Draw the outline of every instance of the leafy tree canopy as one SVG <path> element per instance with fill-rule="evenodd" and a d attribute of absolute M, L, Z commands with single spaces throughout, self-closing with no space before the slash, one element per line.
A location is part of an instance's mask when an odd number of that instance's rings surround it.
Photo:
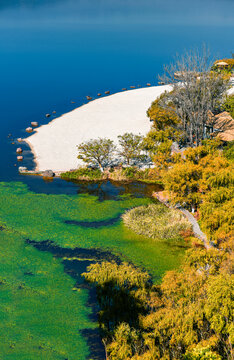
<path fill-rule="evenodd" d="M 117 153 L 123 158 L 124 162 L 128 165 L 134 165 L 144 160 L 143 158 L 142 151 L 143 147 L 142 146 L 143 136 L 139 135 L 136 135 L 132 133 L 125 133 L 125 134 L 118 136 L 119 141 L 120 149 Z"/>
<path fill-rule="evenodd" d="M 77 158 L 82 160 L 86 163 L 90 165 L 97 166 L 99 166 L 102 172 L 104 168 L 112 163 L 113 159 L 114 151 L 115 153 L 116 148 L 113 142 L 109 139 L 104 138 L 100 138 L 98 139 L 90 140 L 81 144 L 77 146 L 79 154 Z"/>

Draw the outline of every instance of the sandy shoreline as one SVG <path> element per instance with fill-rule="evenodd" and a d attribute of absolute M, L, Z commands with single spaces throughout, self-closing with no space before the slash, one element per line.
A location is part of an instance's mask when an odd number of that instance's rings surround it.
<path fill-rule="evenodd" d="M 34 155 L 36 166 L 36 171 L 42 171 L 50 169 L 56 172 L 65 171 L 76 168 L 81 165 L 84 165 L 82 161 L 77 159 L 77 146 L 82 142 L 100 137 L 105 137 L 109 138 L 117 143 L 117 136 L 129 132 L 145 135 L 150 130 L 151 124 L 145 113 L 155 99 L 165 91 L 172 88 L 168 85 L 130 90 L 94 100 L 59 117 L 52 120 L 51 122 L 36 129 L 34 134 L 23 140 L 30 146 Z"/>
<path fill-rule="evenodd" d="M 111 139 L 117 144 L 117 137 L 127 132 L 144 135 L 150 130 L 151 124 L 147 117 L 146 113 L 152 102 L 165 91 L 171 91 L 171 85 L 164 85 L 131 90 L 122 92 L 94 100 L 59 117 L 54 119 L 47 124 L 36 129 L 34 134 L 23 140 L 29 145 L 34 156 L 34 160 L 36 164 L 36 171 L 52 170 L 57 173 L 74 169 L 84 164 L 82 161 L 77 159 L 77 145 L 85 141 L 101 137 L 105 137 Z M 230 94 L 234 93 L 234 86 L 227 92 Z"/>

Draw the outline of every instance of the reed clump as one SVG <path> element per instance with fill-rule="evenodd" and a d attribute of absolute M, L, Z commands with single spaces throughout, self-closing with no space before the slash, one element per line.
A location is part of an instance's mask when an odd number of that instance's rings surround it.
<path fill-rule="evenodd" d="M 138 234 L 155 239 L 174 239 L 180 237 L 181 232 L 186 231 L 191 229 L 191 225 L 188 220 L 184 217 L 182 213 L 175 209 L 168 209 L 165 205 L 158 203 L 160 204 L 150 204 L 146 206 L 140 206 L 127 211 L 123 214 L 122 218 L 125 225 Z"/>

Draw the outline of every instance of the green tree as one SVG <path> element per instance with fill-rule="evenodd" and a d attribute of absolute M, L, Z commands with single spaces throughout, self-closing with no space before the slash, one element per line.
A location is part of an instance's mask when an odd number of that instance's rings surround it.
<path fill-rule="evenodd" d="M 191 351 L 187 351 L 185 356 L 184 359 L 187 360 L 222 360 L 221 356 L 215 352 L 211 351 L 209 347 L 201 347 L 197 346 Z"/>
<path fill-rule="evenodd" d="M 167 95 L 167 93 L 163 93 L 160 97 L 153 102 L 147 112 L 147 115 L 150 119 L 150 121 L 153 121 L 153 125 L 154 129 L 158 130 L 162 130 L 164 131 L 169 128 L 173 129 L 177 128 L 181 121 L 179 117 L 176 115 L 174 110 L 168 109 L 163 108 L 160 104 Z M 171 103 L 172 107 L 174 106 Z"/>
<path fill-rule="evenodd" d="M 231 359 L 232 353 L 233 331 L 232 325 L 233 319 L 233 303 L 232 299 L 233 293 L 231 275 L 227 274 L 227 269 L 222 265 L 227 261 L 231 262 L 231 255 L 220 250 L 214 249 L 207 250 L 205 249 L 191 249 L 187 254 L 186 261 L 180 270 L 167 272 L 164 277 L 159 291 L 154 293 L 151 304 L 151 311 L 144 317 L 142 317 L 142 326 L 144 329 L 144 337 L 151 353 L 156 353 L 157 349 L 158 355 L 154 358 L 166 360 L 172 359 L 176 360 L 183 359 L 186 353 L 185 360 L 206 360 L 210 359 L 214 360 Z M 228 271 L 231 272 L 231 264 Z"/>
<path fill-rule="evenodd" d="M 90 140 L 86 142 L 82 143 L 78 146 L 77 146 L 79 154 L 78 155 L 78 159 L 82 160 L 89 165 L 98 166 L 102 172 L 104 168 L 112 163 L 114 154 L 116 149 L 116 148 L 112 140 L 104 138 L 100 138 L 98 139 Z"/>
<path fill-rule="evenodd" d="M 142 150 L 142 146 L 143 136 L 139 135 L 136 135 L 132 133 L 126 133 L 118 137 L 119 141 L 120 149 L 118 153 L 124 160 L 124 162 L 128 165 L 134 165 L 139 162 L 143 160 Z"/>
<path fill-rule="evenodd" d="M 114 335 L 110 344 L 107 348 L 107 350 L 112 360 L 129 360 L 136 354 L 134 353 L 138 353 L 143 350 L 141 346 L 142 344 L 140 340 L 140 337 L 138 333 L 134 328 L 130 328 L 129 324 L 125 323 L 121 323 L 116 329 L 114 332 Z"/>
<path fill-rule="evenodd" d="M 173 142 L 179 140 L 182 136 L 181 121 L 174 111 L 163 108 L 160 103 L 166 95 L 165 93 L 153 102 L 147 112 L 148 116 L 153 123 L 151 129 L 147 135 L 144 139 L 144 147 L 149 153 L 152 160 L 156 166 L 159 171 L 168 167 L 171 160 L 171 150 Z"/>
<path fill-rule="evenodd" d="M 223 104 L 222 105 L 222 109 L 225 111 L 229 112 L 233 119 L 234 119 L 234 95 L 231 95 L 227 96 Z"/>
<path fill-rule="evenodd" d="M 131 326 L 138 325 L 138 317 L 135 315 L 144 311 L 144 305 L 141 299 L 149 285 L 149 280 L 150 278 L 148 274 L 126 263 L 119 265 L 114 262 L 103 262 L 100 264 L 93 264 L 89 266 L 86 273 L 82 274 L 88 282 L 95 283 L 97 288 L 98 301 L 102 310 L 99 314 L 101 326 L 105 333 L 111 330 L 122 321 L 128 322 Z"/>
<path fill-rule="evenodd" d="M 225 148 L 223 149 L 223 153 L 224 157 L 233 162 L 234 160 L 234 141 L 230 141 L 232 142 L 229 142 Z"/>
<path fill-rule="evenodd" d="M 234 320 L 233 316 L 234 312 L 234 276 L 229 274 L 224 273 L 217 276 L 209 278 L 208 282 L 207 295 L 207 300 L 205 306 L 205 313 L 207 318 L 210 323 L 211 328 L 215 333 L 218 337 L 220 342 L 220 346 L 224 348 L 224 351 L 227 355 L 227 359 L 233 359 L 232 355 L 232 350 L 234 342 Z"/>
<path fill-rule="evenodd" d="M 202 172 L 199 166 L 195 164 L 188 160 L 187 162 L 175 164 L 173 168 L 168 171 L 165 175 L 165 189 L 169 192 L 171 200 L 173 204 L 179 203 L 184 206 L 190 209 L 193 207 L 197 207 L 201 200 L 201 195 L 199 192 L 199 181 L 202 175 Z"/>

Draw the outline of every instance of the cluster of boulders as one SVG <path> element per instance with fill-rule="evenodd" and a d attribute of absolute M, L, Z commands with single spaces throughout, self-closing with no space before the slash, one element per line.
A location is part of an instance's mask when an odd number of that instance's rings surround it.
<path fill-rule="evenodd" d="M 33 132 L 33 128 L 38 127 L 38 122 L 34 121 L 32 123 L 31 121 L 31 126 L 26 128 L 26 132 L 30 133 Z"/>

